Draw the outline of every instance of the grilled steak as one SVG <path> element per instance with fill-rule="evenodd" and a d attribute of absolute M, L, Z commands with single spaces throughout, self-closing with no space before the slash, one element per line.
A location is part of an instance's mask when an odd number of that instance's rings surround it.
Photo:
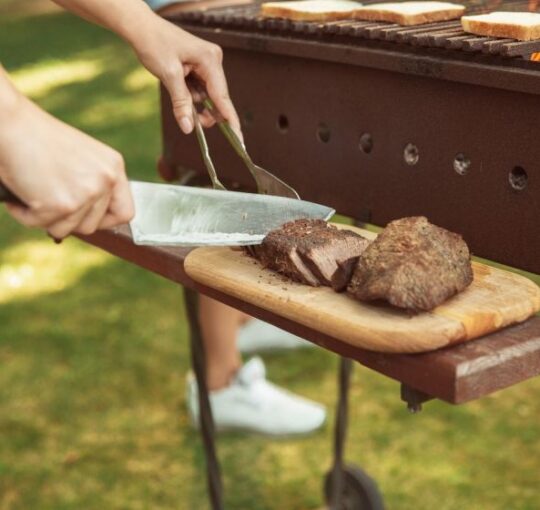
<path fill-rule="evenodd" d="M 296 281 L 314 286 L 318 286 L 319 282 L 315 276 L 299 257 L 297 249 L 298 245 L 298 240 L 313 233 L 315 231 L 324 229 L 326 224 L 324 221 L 299 220 L 284 224 L 283 226 L 268 233 L 263 241 L 261 245 L 251 247 L 255 256 L 264 266 L 283 274 Z"/>
<path fill-rule="evenodd" d="M 353 232 L 340 230 L 322 220 L 309 220 L 305 219 L 287 223 L 278 229 L 271 231 L 265 238 L 262 244 L 251 250 L 264 266 L 281 273 L 296 281 L 314 286 L 325 285 L 331 286 L 338 291 L 344 290 L 348 283 L 359 256 L 369 244 L 368 240 Z"/>
<path fill-rule="evenodd" d="M 357 300 L 372 300 L 383 299 L 395 306 L 414 311 L 431 310 L 455 294 L 465 289 L 473 281 L 473 276 L 468 247 L 460 236 L 429 223 L 425 217 L 411 217 L 392 221 L 360 257 L 347 290 Z"/>

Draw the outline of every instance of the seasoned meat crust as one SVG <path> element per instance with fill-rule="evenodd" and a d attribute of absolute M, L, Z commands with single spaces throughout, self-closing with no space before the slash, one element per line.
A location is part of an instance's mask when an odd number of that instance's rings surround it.
<path fill-rule="evenodd" d="M 353 232 L 339 229 L 322 220 L 310 220 L 304 219 L 286 223 L 281 227 L 270 232 L 260 246 L 252 247 L 251 251 L 260 261 L 264 266 L 281 273 L 296 281 L 313 286 L 325 285 L 331 286 L 338 291 L 344 290 L 348 283 L 359 256 L 369 244 L 368 240 Z"/>
<path fill-rule="evenodd" d="M 383 299 L 395 306 L 416 312 L 431 310 L 452 296 L 466 288 L 473 280 L 473 275 L 469 250 L 461 236 L 429 223 L 425 217 L 409 217 L 390 222 L 380 235 L 360 256 L 347 290 L 354 298 L 362 301 Z"/>

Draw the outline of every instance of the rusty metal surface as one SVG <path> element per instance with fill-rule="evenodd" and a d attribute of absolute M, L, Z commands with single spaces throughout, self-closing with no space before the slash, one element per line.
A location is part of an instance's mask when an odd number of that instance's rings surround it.
<path fill-rule="evenodd" d="M 79 236 L 84 240 L 113 254 L 175 282 L 208 295 L 251 315 L 267 321 L 336 353 L 345 356 L 428 395 L 455 404 L 473 400 L 540 374 L 540 317 L 535 317 L 522 324 L 510 327 L 480 339 L 444 349 L 422 354 L 391 354 L 377 353 L 359 349 L 262 309 L 198 284 L 189 278 L 183 268 L 183 262 L 190 250 L 183 248 L 170 248 L 133 245 L 128 227 L 124 227 L 111 231 L 101 231 L 91 236 Z"/>
<path fill-rule="evenodd" d="M 404 27 L 389 23 L 348 20 L 333 22 L 290 21 L 285 19 L 262 18 L 259 5 L 229 7 L 204 11 L 187 11 L 170 18 L 176 22 L 190 26 L 218 27 L 222 29 L 240 29 L 244 31 L 266 32 L 272 34 L 302 36 L 328 42 L 335 40 L 351 45 L 357 44 L 359 39 L 386 41 L 403 44 L 421 45 L 426 47 L 447 48 L 454 50 L 465 49 L 461 42 L 472 37 L 463 31 L 459 20 Z M 499 40 L 489 37 L 477 37 L 474 45 L 467 46 L 466 51 L 482 52 L 509 57 L 523 57 L 540 50 L 540 41 L 525 42 L 507 40 L 501 44 L 491 44 Z M 528 3 L 523 1 L 511 2 L 506 1 L 497 8 L 503 10 L 528 11 Z M 469 6 L 468 13 L 486 12 L 487 8 L 495 9 L 494 5 L 489 6 L 486 2 L 480 2 L 477 6 Z"/>
<path fill-rule="evenodd" d="M 243 122 L 247 146 L 254 160 L 293 186 L 305 199 L 326 204 L 351 217 L 381 225 L 400 217 L 422 214 L 435 223 L 462 234 L 474 254 L 540 274 L 540 145 L 538 141 L 540 102 L 535 94 L 371 68 L 312 59 L 225 48 L 225 63 L 232 95 Z M 194 138 L 180 135 L 165 93 L 162 104 L 166 164 L 169 168 L 178 165 L 203 173 L 203 169 Z M 210 130 L 209 141 L 215 149 L 215 162 L 223 178 L 246 187 L 253 187 L 250 178 L 217 130 Z M 419 151 L 417 164 L 407 164 L 404 152 L 410 143 Z M 536 85 L 540 94 L 540 73 L 536 74 Z"/>

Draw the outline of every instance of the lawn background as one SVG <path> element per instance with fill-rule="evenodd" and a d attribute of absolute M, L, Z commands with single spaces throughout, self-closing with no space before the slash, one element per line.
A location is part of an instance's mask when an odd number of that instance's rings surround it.
<path fill-rule="evenodd" d="M 189 427 L 184 405 L 184 376 L 190 364 L 181 290 L 177 286 L 72 239 L 56 247 L 40 232 L 21 228 L 1 210 L 0 215 L 0 510 L 143 509 L 207 509 L 203 456 L 198 434 Z M 357 365 L 352 386 L 348 458 L 362 465 L 379 482 L 390 510 L 539 510 L 540 437 L 540 379 L 532 380 L 465 406 L 455 407 L 439 402 L 428 403 L 420 415 L 409 415 L 398 398 L 398 384 Z M 47 2 L 0 0 L 0 59 L 20 88 L 47 110 L 123 152 L 130 177 L 155 181 L 155 162 L 160 150 L 160 140 L 156 82 L 142 70 L 126 45 L 110 33 L 57 10 Z M 219 452 L 224 466 L 227 508 L 238 510 L 299 510 L 320 508 L 321 478 L 331 461 L 331 425 L 310 439 L 275 442 L 252 436 L 226 435 L 219 438 Z M 300 352 L 264 356 L 271 380 L 330 406 L 333 424 L 337 359 L 319 348 Z"/>

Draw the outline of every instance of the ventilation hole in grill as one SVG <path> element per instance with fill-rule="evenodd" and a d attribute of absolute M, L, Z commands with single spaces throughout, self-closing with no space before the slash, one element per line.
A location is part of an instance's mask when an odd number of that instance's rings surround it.
<path fill-rule="evenodd" d="M 289 121 L 286 115 L 281 114 L 278 118 L 277 125 L 278 129 L 281 133 L 285 133 L 288 131 L 289 125 Z"/>
<path fill-rule="evenodd" d="M 330 141 L 331 135 L 330 129 L 326 124 L 322 123 L 318 125 L 317 132 L 317 138 L 320 142 L 324 143 L 328 143 Z"/>
<path fill-rule="evenodd" d="M 466 175 L 470 169 L 471 163 L 470 159 L 462 153 L 458 153 L 455 157 L 453 163 L 453 167 L 456 172 L 460 175 Z"/>
<path fill-rule="evenodd" d="M 405 163 L 411 166 L 417 165 L 419 158 L 419 151 L 416 145 L 412 144 L 413 143 L 408 143 L 404 149 L 403 155 Z"/>
<path fill-rule="evenodd" d="M 528 176 L 526 171 L 522 167 L 516 166 L 512 170 L 509 174 L 509 182 L 512 188 L 518 191 L 521 191 L 525 189 L 528 183 Z"/>
<path fill-rule="evenodd" d="M 371 153 L 371 152 L 373 148 L 373 139 L 370 133 L 365 133 L 361 135 L 359 143 L 359 147 L 362 152 L 367 154 Z"/>
<path fill-rule="evenodd" d="M 248 126 L 252 125 L 254 120 L 253 112 L 247 111 L 243 114 L 243 125 Z"/>

